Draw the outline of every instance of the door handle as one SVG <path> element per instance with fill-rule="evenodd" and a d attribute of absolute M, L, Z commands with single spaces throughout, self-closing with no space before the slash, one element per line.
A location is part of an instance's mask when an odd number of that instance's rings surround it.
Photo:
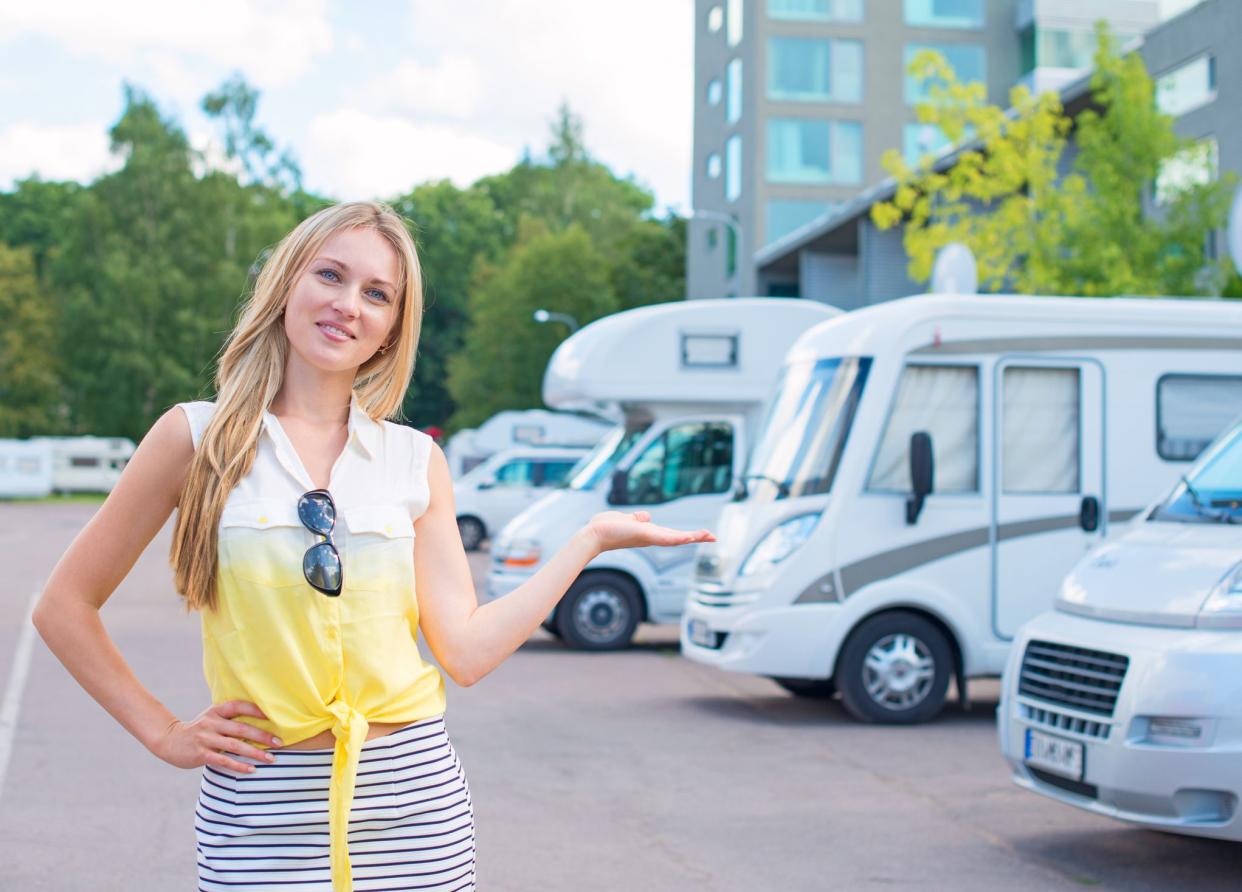
<path fill-rule="evenodd" d="M 1079 525 L 1086 532 L 1094 532 L 1099 528 L 1100 510 L 1099 500 L 1095 497 L 1089 495 L 1083 497 L 1080 505 L 1079 518 Z"/>

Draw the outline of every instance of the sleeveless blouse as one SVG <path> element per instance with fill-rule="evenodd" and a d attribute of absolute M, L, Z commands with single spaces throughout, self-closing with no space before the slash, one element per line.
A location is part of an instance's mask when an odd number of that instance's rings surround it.
<path fill-rule="evenodd" d="M 347 836 L 359 756 L 370 722 L 409 723 L 440 714 L 445 710 L 445 685 L 439 669 L 422 658 L 417 642 L 419 617 L 414 578 L 414 521 L 430 504 L 426 473 L 433 440 L 415 428 L 371 419 L 352 394 L 346 446 L 331 470 L 328 488 L 338 509 L 333 539 L 342 558 L 343 584 L 339 597 L 328 597 L 306 583 L 301 564 L 305 551 L 323 539 L 304 527 L 297 514 L 298 497 L 315 486 L 276 416 L 265 410 L 254 466 L 229 495 L 219 524 L 217 609 L 201 611 L 203 667 L 213 703 L 239 699 L 254 702 L 269 719 L 245 716 L 238 719 L 276 735 L 287 746 L 331 729 L 336 740 L 329 789 L 330 861 L 334 890 L 352 890 Z M 216 406 L 212 401 L 178 403 L 188 417 L 195 449 Z"/>

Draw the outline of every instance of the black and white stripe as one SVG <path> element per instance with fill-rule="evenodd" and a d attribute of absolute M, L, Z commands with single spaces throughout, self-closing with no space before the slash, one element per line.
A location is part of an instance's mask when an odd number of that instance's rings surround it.
<path fill-rule="evenodd" d="M 443 716 L 435 716 L 363 743 L 347 839 L 355 891 L 420 890 L 424 892 L 466 892 L 475 888 L 475 860 L 473 814 L 468 784 L 444 726 Z M 330 892 L 328 795 L 333 749 L 281 750 L 272 764 L 233 755 L 258 767 L 252 774 L 204 766 L 195 821 L 200 892 L 289 892 Z"/>

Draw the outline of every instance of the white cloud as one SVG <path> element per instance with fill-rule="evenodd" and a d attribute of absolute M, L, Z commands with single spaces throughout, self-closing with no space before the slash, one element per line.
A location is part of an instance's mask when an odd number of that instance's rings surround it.
<path fill-rule="evenodd" d="M 80 56 L 100 59 L 122 68 L 130 67 L 136 57 L 145 61 L 148 53 L 155 52 L 165 59 L 172 54 L 183 54 L 190 59 L 244 71 L 249 78 L 265 86 L 280 86 L 293 82 L 333 45 L 326 9 L 327 0 L 221 0 L 200 4 L 167 3 L 162 0 L 111 0 L 107 2 L 52 0 L 0 4 L 0 44 L 31 36 L 44 36 Z"/>
<path fill-rule="evenodd" d="M 303 168 L 307 173 L 308 188 L 322 190 L 341 200 L 390 197 L 428 179 L 449 178 L 462 187 L 482 176 L 509 168 L 516 160 L 516 154 L 503 144 L 464 131 L 459 127 L 435 123 L 418 123 L 397 115 L 374 115 L 349 108 L 315 117 L 310 124 Z"/>
<path fill-rule="evenodd" d="M 472 58 L 458 54 L 447 54 L 436 64 L 425 64 L 413 59 L 402 60 L 394 70 L 374 78 L 358 92 L 360 102 L 378 111 L 401 111 L 455 120 L 468 119 L 477 113 L 482 93 L 483 76 L 478 63 Z"/>
<path fill-rule="evenodd" d="M 10 189 L 14 180 L 27 177 L 36 170 L 45 181 L 71 179 L 85 182 L 120 168 L 122 160 L 110 154 L 107 127 L 98 122 L 70 125 L 47 125 L 24 121 L 11 124 L 0 132 L 0 188 Z"/>

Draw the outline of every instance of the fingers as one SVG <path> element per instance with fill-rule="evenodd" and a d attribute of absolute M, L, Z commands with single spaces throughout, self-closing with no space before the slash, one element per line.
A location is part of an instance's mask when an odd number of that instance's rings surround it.
<path fill-rule="evenodd" d="M 221 768 L 241 773 L 252 773 L 256 770 L 256 766 L 230 758 L 222 753 L 215 751 L 209 751 L 204 763 L 217 768 Z"/>
<path fill-rule="evenodd" d="M 239 700 L 232 700 L 217 704 L 213 707 L 217 713 L 225 718 L 230 718 L 240 715 L 250 715 L 267 720 L 267 716 L 252 702 Z"/>
<path fill-rule="evenodd" d="M 217 751 L 229 752 L 247 756 L 261 762 L 272 763 L 276 761 L 274 755 L 251 745 L 238 738 L 217 734 L 207 736 L 206 742 L 208 746 Z"/>
<path fill-rule="evenodd" d="M 273 735 L 247 723 L 224 720 L 218 727 L 218 732 L 234 737 L 262 742 L 270 746 L 282 747 L 283 743 L 278 737 Z"/>

